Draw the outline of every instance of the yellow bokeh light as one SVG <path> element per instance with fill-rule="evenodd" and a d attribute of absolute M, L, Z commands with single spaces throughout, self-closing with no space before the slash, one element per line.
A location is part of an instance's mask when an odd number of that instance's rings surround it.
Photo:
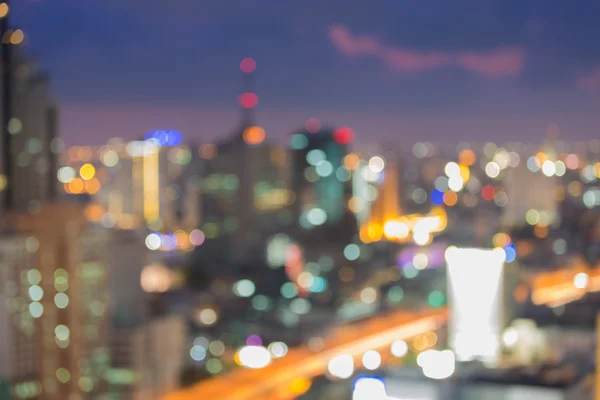
<path fill-rule="evenodd" d="M 378 241 L 382 239 L 383 235 L 383 228 L 380 224 L 372 223 L 374 224 L 369 224 L 368 228 L 367 233 L 368 236 L 371 241 Z"/>
<path fill-rule="evenodd" d="M 463 182 L 464 183 L 468 182 L 470 178 L 470 168 L 465 165 L 460 165 L 460 175 Z"/>
<path fill-rule="evenodd" d="M 548 160 L 548 155 L 542 152 L 540 152 L 536 154 L 535 158 L 536 160 L 536 164 L 539 166 L 537 167 L 541 167 L 544 162 Z"/>
<path fill-rule="evenodd" d="M 5 175 L 1 174 L 0 175 L 0 191 L 4 190 L 6 188 L 7 184 L 7 179 Z"/>
<path fill-rule="evenodd" d="M 420 336 L 415 337 L 412 342 L 413 348 L 418 351 L 421 351 L 427 348 L 427 338 L 423 335 L 418 335 Z"/>
<path fill-rule="evenodd" d="M 289 388 L 291 393 L 291 394 L 295 396 L 299 396 L 305 393 L 310 389 L 311 385 L 311 380 L 307 378 L 297 378 L 292 381 Z"/>
<path fill-rule="evenodd" d="M 248 144 L 255 145 L 259 144 L 263 142 L 266 136 L 265 131 L 262 127 L 256 126 L 252 126 L 244 129 L 243 137 L 244 141 Z"/>
<path fill-rule="evenodd" d="M 496 247 L 502 247 L 502 248 L 510 244 L 511 240 L 508 234 L 504 233 L 497 233 L 493 238 L 493 245 Z"/>
<path fill-rule="evenodd" d="M 89 180 L 93 179 L 96 173 L 96 171 L 95 167 L 91 164 L 84 164 L 80 169 L 80 175 L 83 180 Z"/>
<path fill-rule="evenodd" d="M 9 7 L 8 4 L 4 3 L 1 3 L 0 6 L 0 18 L 3 18 L 7 16 L 9 11 Z"/>
<path fill-rule="evenodd" d="M 23 31 L 19 29 L 18 29 L 14 31 L 10 37 L 10 40 L 11 44 L 17 45 L 22 43 L 24 40 L 25 36 Z"/>
<path fill-rule="evenodd" d="M 436 333 L 434 332 L 429 332 L 424 335 L 427 341 L 427 343 L 428 347 L 432 347 L 436 345 L 438 341 L 438 337 Z"/>
<path fill-rule="evenodd" d="M 239 351 L 235 353 L 234 357 L 234 361 L 237 365 L 241 366 L 242 364 L 241 360 L 240 359 Z"/>

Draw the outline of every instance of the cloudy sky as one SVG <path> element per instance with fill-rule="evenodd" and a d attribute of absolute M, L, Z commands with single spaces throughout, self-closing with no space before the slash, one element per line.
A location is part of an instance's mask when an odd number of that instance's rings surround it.
<path fill-rule="evenodd" d="M 540 141 L 551 122 L 560 125 L 562 139 L 600 138 L 600 3 L 595 0 L 560 1 L 538 0 L 326 0 L 102 0 L 14 0 L 13 25 L 26 31 L 28 52 L 38 57 L 51 74 L 54 92 L 62 107 L 62 137 L 74 144 L 98 144 L 115 135 L 133 139 L 152 129 L 177 129 L 199 143 L 227 135 L 239 121 L 236 99 L 241 89 L 240 60 L 248 56 L 256 59 L 256 87 L 260 101 L 256 116 L 271 138 L 283 138 L 288 132 L 302 126 L 307 118 L 316 117 L 326 123 L 351 126 L 362 139 L 408 140 L 471 139 Z"/>

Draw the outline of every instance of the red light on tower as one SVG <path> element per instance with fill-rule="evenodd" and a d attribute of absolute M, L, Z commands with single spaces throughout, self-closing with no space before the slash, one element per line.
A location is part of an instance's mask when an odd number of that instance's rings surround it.
<path fill-rule="evenodd" d="M 321 123 L 318 119 L 314 118 L 310 118 L 306 121 L 305 126 L 306 130 L 311 133 L 317 133 L 321 128 Z"/>
<path fill-rule="evenodd" d="M 251 58 L 246 58 L 241 61 L 240 65 L 240 69 L 245 73 L 250 73 L 254 71 L 256 67 L 256 62 Z"/>
<path fill-rule="evenodd" d="M 354 131 L 350 128 L 346 127 L 341 127 L 334 131 L 333 136 L 333 138 L 337 143 L 342 144 L 347 144 L 351 143 L 354 139 L 355 133 L 354 135 Z"/>
<path fill-rule="evenodd" d="M 240 106 L 244 108 L 249 109 L 255 108 L 258 104 L 258 96 L 254 93 L 244 93 L 240 95 L 238 99 Z"/>

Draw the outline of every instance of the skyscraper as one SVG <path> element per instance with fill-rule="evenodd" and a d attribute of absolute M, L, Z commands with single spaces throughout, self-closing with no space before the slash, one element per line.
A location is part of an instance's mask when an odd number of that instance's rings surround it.
<path fill-rule="evenodd" d="M 14 392 L 27 392 L 29 398 L 44 400 L 61 400 L 102 394 L 105 390 L 104 375 L 109 365 L 107 303 L 107 272 L 104 259 L 106 252 L 106 230 L 97 225 L 90 225 L 85 218 L 83 208 L 75 205 L 44 204 L 35 215 L 24 213 L 12 214 L 12 227 L 21 234 L 4 235 L 1 242 L 2 278 L 0 282 L 0 298 L 7 309 L 0 324 L 1 336 L 5 341 L 2 347 L 12 369 L 6 371 Z"/>
<path fill-rule="evenodd" d="M 347 208 L 347 203 L 352 194 L 351 174 L 349 170 L 344 167 L 343 160 L 347 153 L 347 146 L 353 139 L 354 133 L 348 128 L 339 128 L 335 130 L 319 129 L 313 132 L 302 130 L 291 136 L 292 191 L 296 194 L 296 201 L 294 207 L 294 214 L 301 225 L 335 225 L 343 220 Z"/>
<path fill-rule="evenodd" d="M 56 157 L 61 148 L 60 141 L 57 137 L 58 114 L 56 106 L 50 96 L 48 77 L 38 64 L 25 58 L 18 47 L 4 47 L 12 62 L 11 74 L 5 76 L 3 83 L 10 86 L 10 90 L 4 92 L 3 100 L 4 104 L 3 112 L 11 114 L 6 119 L 6 130 L 2 132 L 3 138 L 3 154 L 5 175 L 11 174 L 7 179 L 12 181 L 5 194 L 5 204 L 11 208 L 24 209 L 35 206 L 41 201 L 47 201 L 56 195 Z"/>

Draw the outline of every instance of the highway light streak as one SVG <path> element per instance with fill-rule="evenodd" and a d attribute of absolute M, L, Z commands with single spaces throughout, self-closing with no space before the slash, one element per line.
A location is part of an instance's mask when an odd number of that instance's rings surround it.
<path fill-rule="evenodd" d="M 298 377 L 316 377 L 325 373 L 331 360 L 341 355 L 349 355 L 358 361 L 366 351 L 381 349 L 389 350 L 390 345 L 399 339 L 408 339 L 417 335 L 439 329 L 445 322 L 447 314 L 446 310 L 418 313 L 400 311 L 387 316 L 373 318 L 362 323 L 359 329 L 339 328 L 337 332 L 326 340 L 324 352 L 314 353 L 305 346 L 300 348 L 290 349 L 286 357 L 273 361 L 270 365 L 258 370 L 244 369 L 236 370 L 232 374 L 213 378 L 189 389 L 174 393 L 163 398 L 163 400 L 180 400 L 206 398 L 225 398 L 231 400 L 259 400 L 274 392 L 278 392 L 287 387 Z M 345 329 L 349 329 L 353 333 L 346 335 Z"/>

